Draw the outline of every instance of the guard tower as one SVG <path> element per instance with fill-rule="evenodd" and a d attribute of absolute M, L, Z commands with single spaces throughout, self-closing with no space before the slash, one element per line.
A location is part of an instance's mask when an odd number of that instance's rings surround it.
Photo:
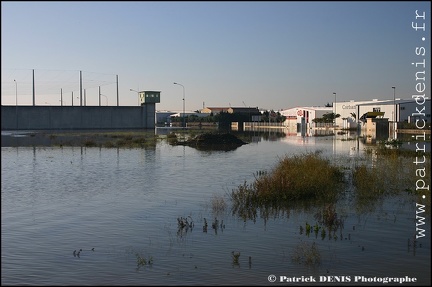
<path fill-rule="evenodd" d="M 141 106 L 145 105 L 146 104 L 151 104 L 160 103 L 160 91 L 141 91 L 140 93 L 139 91 L 140 102 Z"/>

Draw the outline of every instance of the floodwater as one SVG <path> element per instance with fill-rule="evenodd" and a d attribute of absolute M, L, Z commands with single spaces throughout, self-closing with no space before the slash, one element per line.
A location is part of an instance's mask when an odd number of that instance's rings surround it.
<path fill-rule="evenodd" d="M 363 154 L 364 145 L 358 141 L 341 141 L 334 137 L 281 137 L 270 133 L 250 133 L 252 142 L 233 151 L 201 151 L 185 146 L 172 146 L 162 140 L 149 149 L 69 147 L 2 147 L 1 170 L 1 285 L 272 285 L 294 277 L 305 278 L 292 285 L 310 285 L 307 280 L 326 282 L 336 280 L 355 285 L 361 281 L 375 286 L 388 277 L 416 280 L 412 285 L 429 285 L 431 281 L 430 215 L 426 215 L 425 236 L 414 241 L 417 219 L 415 201 L 408 196 L 388 198 L 374 211 L 357 214 L 349 199 L 338 203 L 338 212 L 344 219 L 344 225 L 335 238 L 307 235 L 298 227 L 315 222 L 313 210 L 296 210 L 264 219 L 258 216 L 256 220 L 244 220 L 231 213 L 228 193 L 246 181 L 253 182 L 255 172 L 272 168 L 282 156 L 318 150 L 333 160 L 348 161 Z M 292 260 L 300 243 L 315 244 L 320 254 L 320 264 L 310 265 Z M 212 210 L 212 200 L 222 196 L 227 204 L 226 210 L 217 213 Z M 188 218 L 194 227 L 181 228 L 178 224 L 178 217 Z M 276 275 L 276 283 L 269 282 L 269 275 Z M 204 229 L 204 221 L 208 221 L 208 229 Z"/>

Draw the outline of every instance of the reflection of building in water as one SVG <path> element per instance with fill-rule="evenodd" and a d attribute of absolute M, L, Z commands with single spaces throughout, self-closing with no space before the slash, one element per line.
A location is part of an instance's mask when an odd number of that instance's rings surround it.
<path fill-rule="evenodd" d="M 365 124 L 363 129 L 362 130 L 362 134 L 366 136 L 366 142 L 369 143 L 373 143 L 377 141 L 375 140 L 387 140 L 389 137 L 389 123 L 387 118 L 384 118 L 375 116 L 376 113 L 373 114 L 375 115 L 371 116 L 366 115 L 365 120 L 366 118 L 366 124 Z M 382 114 L 384 113 L 379 113 Z"/>

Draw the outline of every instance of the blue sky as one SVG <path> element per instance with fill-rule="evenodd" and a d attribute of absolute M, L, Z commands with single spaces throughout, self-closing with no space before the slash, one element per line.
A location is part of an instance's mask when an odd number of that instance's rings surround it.
<path fill-rule="evenodd" d="M 427 65 L 426 74 L 430 77 L 431 4 L 427 1 L 387 2 L 142 2 L 17 2 L 1 1 L 1 33 L 2 105 L 14 105 L 17 96 L 19 105 L 32 104 L 32 69 L 35 70 L 37 104 L 59 105 L 61 88 L 65 105 L 71 105 L 72 91 L 75 97 L 79 94 L 79 70 L 82 72 L 87 105 L 98 105 L 98 85 L 103 93 L 102 104 L 116 105 L 116 74 L 119 79 L 119 105 L 138 105 L 137 94 L 129 90 L 161 90 L 161 103 L 157 105 L 157 110 L 182 110 L 183 87 L 172 83 L 181 83 L 185 88 L 186 110 L 196 110 L 206 106 L 248 106 L 278 110 L 298 106 L 321 106 L 334 100 L 333 91 L 337 96 L 337 101 L 380 99 L 393 99 L 392 86 L 396 86 L 396 97 L 406 99 L 415 93 L 415 67 L 410 63 L 426 58 Z M 426 32 L 416 31 L 410 26 L 417 10 L 426 12 L 426 21 L 418 20 L 419 24 L 426 23 Z M 415 47 L 426 46 L 427 55 L 423 57 L 415 55 Z M 430 79 L 426 91 L 430 98 Z"/>

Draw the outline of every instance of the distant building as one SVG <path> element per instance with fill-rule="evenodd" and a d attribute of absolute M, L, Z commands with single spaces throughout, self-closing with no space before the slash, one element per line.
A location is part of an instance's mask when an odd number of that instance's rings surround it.
<path fill-rule="evenodd" d="M 170 123 L 170 116 L 175 114 L 178 112 L 170 111 L 156 111 L 155 116 L 155 120 L 157 125 L 165 125 Z"/>
<path fill-rule="evenodd" d="M 313 120 L 316 118 L 321 118 L 324 114 L 332 112 L 332 107 L 322 107 L 316 106 L 314 107 L 296 107 L 280 111 L 281 115 L 286 117 L 285 124 L 286 127 L 295 128 L 297 127 L 297 124 L 305 124 L 307 129 L 312 128 L 316 126 Z"/>
<path fill-rule="evenodd" d="M 416 108 L 420 108 L 413 98 L 405 100 L 401 99 L 381 100 L 374 99 L 367 101 L 360 101 L 338 102 L 334 105 L 333 112 L 342 115 L 336 119 L 336 125 L 342 128 L 356 128 L 359 123 L 366 122 L 362 119 L 366 118 L 365 114 L 372 112 L 384 112 L 383 118 L 387 118 L 389 122 L 415 122 L 415 117 L 411 116 L 416 113 Z M 429 123 L 431 122 L 431 108 L 430 99 L 426 99 L 423 112 L 425 115 L 424 120 Z"/>
<path fill-rule="evenodd" d="M 208 107 L 201 109 L 200 112 L 206 114 L 211 114 L 215 115 L 222 112 L 228 112 L 228 109 L 231 107 Z"/>
<path fill-rule="evenodd" d="M 191 116 L 191 115 L 199 117 L 207 117 L 210 115 L 201 113 L 193 112 L 188 112 L 182 113 L 184 112 L 178 112 L 180 113 L 175 113 L 170 115 L 171 119 L 173 117 L 183 117 L 184 114 L 185 116 L 186 117 Z"/>
<path fill-rule="evenodd" d="M 261 114 L 258 108 L 256 107 L 207 107 L 200 110 L 201 113 L 205 113 L 208 114 L 213 113 L 213 115 L 220 114 L 218 113 L 225 112 L 233 114 L 237 114 L 254 115 L 259 115 Z"/>

